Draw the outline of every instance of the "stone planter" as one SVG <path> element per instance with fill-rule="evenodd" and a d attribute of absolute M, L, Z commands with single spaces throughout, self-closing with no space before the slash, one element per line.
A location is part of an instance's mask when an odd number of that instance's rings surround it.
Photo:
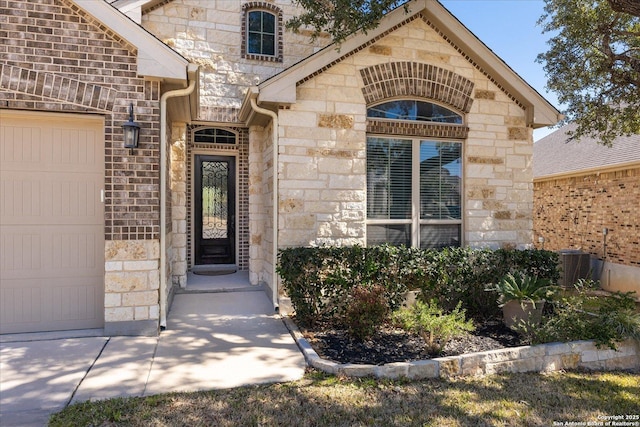
<path fill-rule="evenodd" d="M 535 306 L 533 302 L 522 302 L 518 300 L 511 300 L 504 304 L 503 308 L 503 320 L 506 326 L 513 329 L 513 327 L 522 321 L 531 324 L 538 324 L 541 322 L 542 312 L 545 300 L 535 302 Z"/>

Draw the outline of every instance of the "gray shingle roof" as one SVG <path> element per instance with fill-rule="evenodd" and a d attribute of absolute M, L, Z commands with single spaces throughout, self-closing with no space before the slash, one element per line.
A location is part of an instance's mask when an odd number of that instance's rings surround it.
<path fill-rule="evenodd" d="M 600 168 L 636 161 L 640 162 L 640 135 L 634 135 L 627 137 L 618 137 L 611 148 L 598 143 L 592 138 L 583 138 L 578 141 L 567 142 L 567 131 L 575 129 L 576 125 L 569 124 L 539 140 L 534 144 L 533 155 L 533 170 L 534 178 L 539 178 L 551 175 L 575 172 L 587 169 Z"/>

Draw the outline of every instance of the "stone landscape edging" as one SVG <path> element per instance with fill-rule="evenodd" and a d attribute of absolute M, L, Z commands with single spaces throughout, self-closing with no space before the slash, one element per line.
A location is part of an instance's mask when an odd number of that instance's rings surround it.
<path fill-rule="evenodd" d="M 392 379 L 403 378 L 411 379 L 450 378 L 464 376 L 477 376 L 504 373 L 541 372 L 551 372 L 564 370 L 581 369 L 597 371 L 631 370 L 640 370 L 640 340 L 627 340 L 617 344 L 617 350 L 606 348 L 598 348 L 593 341 L 576 341 L 564 343 L 555 342 L 531 346 L 522 346 L 409 362 L 398 362 L 379 365 L 353 364 L 349 363 L 343 364 L 321 358 L 304 337 L 295 324 L 288 316 L 282 318 L 304 356 L 309 366 L 331 374 L 352 377 L 372 377 Z"/>

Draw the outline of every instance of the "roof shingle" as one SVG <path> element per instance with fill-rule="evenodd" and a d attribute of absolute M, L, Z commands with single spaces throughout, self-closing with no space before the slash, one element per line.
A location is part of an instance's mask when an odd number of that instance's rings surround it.
<path fill-rule="evenodd" d="M 582 170 L 607 167 L 636 161 L 640 162 L 640 135 L 623 136 L 616 139 L 611 148 L 598 143 L 595 138 L 584 138 L 567 142 L 568 138 L 567 132 L 576 128 L 576 124 L 569 124 L 539 140 L 534 144 L 533 155 L 533 169 L 534 179 L 557 174 L 577 172 Z"/>

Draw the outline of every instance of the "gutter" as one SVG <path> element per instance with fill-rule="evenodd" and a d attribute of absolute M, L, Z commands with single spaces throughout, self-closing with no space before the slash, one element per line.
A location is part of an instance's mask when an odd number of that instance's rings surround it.
<path fill-rule="evenodd" d="M 167 298 L 166 291 L 167 287 L 166 266 L 166 218 L 167 214 L 166 207 L 166 193 L 167 163 L 166 159 L 167 151 L 167 100 L 171 98 L 190 95 L 196 87 L 199 67 L 194 64 L 188 64 L 187 69 L 187 75 L 188 87 L 166 92 L 161 96 L 160 103 L 160 210 L 160 232 L 159 236 L 160 254 L 160 282 L 159 286 L 160 294 L 160 326 L 162 329 L 166 328 L 167 320 Z"/>
<path fill-rule="evenodd" d="M 271 273 L 272 277 L 272 301 L 277 311 L 279 307 L 278 300 L 278 292 L 276 268 L 277 263 L 278 241 L 278 202 L 279 198 L 278 185 L 278 153 L 279 149 L 278 142 L 278 115 L 273 111 L 258 106 L 255 97 L 251 96 L 250 101 L 253 111 L 269 116 L 272 120 L 273 168 L 273 190 L 272 194 L 273 198 L 272 227 L 272 246 L 272 269 Z"/>

